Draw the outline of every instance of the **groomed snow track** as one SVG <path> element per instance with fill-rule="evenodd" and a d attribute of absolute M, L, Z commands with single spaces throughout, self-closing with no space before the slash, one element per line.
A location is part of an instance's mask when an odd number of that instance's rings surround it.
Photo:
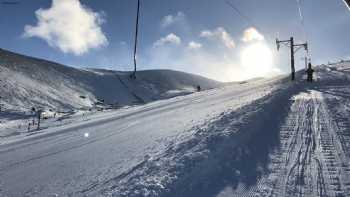
<path fill-rule="evenodd" d="M 257 188 L 252 189 L 250 195 L 256 193 L 251 196 L 336 196 L 350 196 L 350 184 L 349 163 L 338 136 L 337 133 L 338 128 L 329 113 L 326 103 L 324 102 L 322 93 L 312 89 L 311 91 L 303 92 L 293 97 L 294 102 L 292 105 L 285 123 L 280 130 L 280 136 L 281 148 L 272 154 L 270 170 L 272 172 L 259 181 Z"/>

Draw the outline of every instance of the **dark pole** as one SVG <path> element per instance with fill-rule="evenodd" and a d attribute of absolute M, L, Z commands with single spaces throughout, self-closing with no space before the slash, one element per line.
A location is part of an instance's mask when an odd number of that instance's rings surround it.
<path fill-rule="evenodd" d="M 41 120 L 42 110 L 38 110 L 37 113 L 38 122 L 37 129 L 38 131 L 40 128 L 40 124 Z"/>
<path fill-rule="evenodd" d="M 294 80 L 295 80 L 295 67 L 294 52 L 294 39 L 292 36 L 290 39 L 291 48 L 290 46 L 291 50 L 291 73 L 292 71 L 291 75 L 291 79 Z"/>
<path fill-rule="evenodd" d="M 137 10 L 136 25 L 135 37 L 134 54 L 134 71 L 132 75 L 132 78 L 136 79 L 137 63 L 137 50 L 138 34 L 139 18 L 140 2 L 140 0 L 138 0 Z"/>
<path fill-rule="evenodd" d="M 300 44 L 295 44 L 294 42 L 294 38 L 292 37 L 291 36 L 290 40 L 285 40 L 279 41 L 281 40 L 276 39 L 277 50 L 281 49 L 280 48 L 281 43 L 286 43 L 287 46 L 290 47 L 291 59 L 291 80 L 294 81 L 295 79 L 295 57 L 294 59 L 295 54 L 298 50 L 300 47 L 304 47 L 307 52 L 308 50 L 308 43 Z"/>

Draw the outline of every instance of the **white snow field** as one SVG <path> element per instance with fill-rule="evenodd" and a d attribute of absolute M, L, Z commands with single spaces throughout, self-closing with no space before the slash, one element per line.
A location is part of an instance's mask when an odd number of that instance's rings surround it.
<path fill-rule="evenodd" d="M 296 82 L 290 82 L 289 77 L 283 76 L 270 79 L 260 79 L 231 85 L 132 107 L 89 115 L 86 119 L 77 118 L 69 124 L 45 128 L 38 133 L 21 138 L 8 138 L 0 147 L 0 196 L 111 196 L 120 197 L 129 196 L 194 197 L 259 196 L 350 196 L 350 69 L 350 62 L 328 66 L 320 66 L 316 68 L 316 82 L 311 84 L 306 82 L 303 71 L 299 71 Z"/>

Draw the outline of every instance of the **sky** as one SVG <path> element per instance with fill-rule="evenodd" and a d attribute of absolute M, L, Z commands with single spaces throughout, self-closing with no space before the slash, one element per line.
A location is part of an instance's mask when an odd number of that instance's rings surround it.
<path fill-rule="evenodd" d="M 350 59 L 350 12 L 342 0 L 231 0 L 232 4 L 238 9 L 239 13 L 230 7 L 225 0 L 141 0 L 141 11 L 140 15 L 138 52 L 137 57 L 139 70 L 153 69 L 172 69 L 202 75 L 220 81 L 235 81 L 290 72 L 289 48 L 282 46 L 279 52 L 276 49 L 275 39 L 285 40 L 293 36 L 297 43 L 309 42 L 312 64 L 319 64 L 346 59 Z M 0 48 L 80 68 L 102 68 L 127 71 L 133 69 L 133 50 L 137 0 L 6 0 L 20 3 L 16 4 L 0 3 Z M 304 61 L 305 51 L 301 49 L 296 57 L 297 69 L 304 68 Z M 298 1 L 301 9 L 299 13 Z"/>

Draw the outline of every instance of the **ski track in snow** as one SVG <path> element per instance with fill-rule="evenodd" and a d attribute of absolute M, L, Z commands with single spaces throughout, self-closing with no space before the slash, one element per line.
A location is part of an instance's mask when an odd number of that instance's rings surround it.
<path fill-rule="evenodd" d="M 269 167 L 268 173 L 259 180 L 256 185 L 246 189 L 231 191 L 230 196 L 336 196 L 334 197 L 350 196 L 350 165 L 349 161 L 350 135 L 350 109 L 349 104 L 350 98 L 350 94 L 348 86 L 349 82 L 349 73 L 345 70 L 340 68 L 343 72 L 338 71 L 333 67 L 325 72 L 321 68 L 319 72 L 318 83 L 310 87 L 306 87 L 302 92 L 293 97 L 293 102 L 284 123 L 280 129 L 280 142 L 281 146 L 270 154 L 271 160 Z"/>
<path fill-rule="evenodd" d="M 349 164 L 344 150 L 341 146 L 337 132 L 337 128 L 329 113 L 321 92 L 312 90 L 310 91 L 301 93 L 295 96 L 288 116 L 280 131 L 281 142 L 281 147 L 272 156 L 270 169 L 272 173 L 260 180 L 256 187 L 251 189 L 250 192 L 242 192 L 241 196 L 350 196 L 350 183 Z"/>

